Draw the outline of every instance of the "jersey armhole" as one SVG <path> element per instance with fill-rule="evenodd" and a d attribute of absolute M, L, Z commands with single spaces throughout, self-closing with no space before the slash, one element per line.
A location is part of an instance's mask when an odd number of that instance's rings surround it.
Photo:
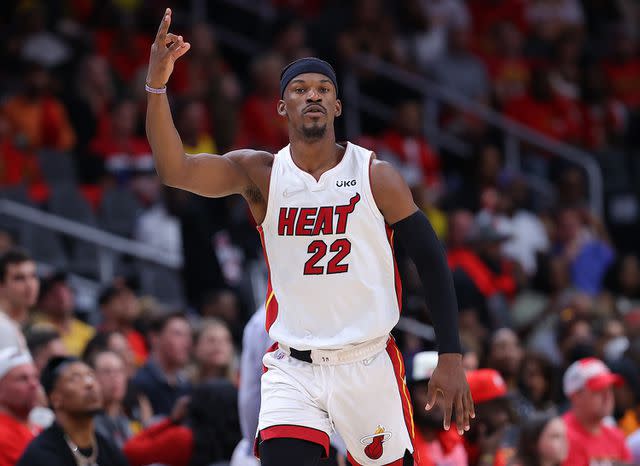
<path fill-rule="evenodd" d="M 269 227 L 272 213 L 273 209 L 272 205 L 275 201 L 275 197 L 277 181 L 278 180 L 277 171 L 279 168 L 279 158 L 278 154 L 274 154 L 273 164 L 272 164 L 269 182 L 267 205 L 264 218 L 260 225 L 258 225 L 258 228 L 263 230 Z"/>
<path fill-rule="evenodd" d="M 376 218 L 380 219 L 383 223 L 387 223 L 386 222 L 382 213 L 378 207 L 375 201 L 372 190 L 371 185 L 371 181 L 370 172 L 373 160 L 375 159 L 373 151 L 368 151 L 367 156 L 363 164 L 363 186 L 364 196 L 367 204 Z"/>

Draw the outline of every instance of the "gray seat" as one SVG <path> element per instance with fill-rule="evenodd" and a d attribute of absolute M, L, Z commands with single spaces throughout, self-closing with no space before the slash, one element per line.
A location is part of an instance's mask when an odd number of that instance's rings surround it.
<path fill-rule="evenodd" d="M 129 190 L 118 188 L 108 190 L 104 194 L 100 206 L 99 220 L 102 227 L 115 234 L 128 237 L 132 236 L 137 218 L 142 208 L 141 204 Z"/>
<path fill-rule="evenodd" d="M 21 245 L 27 249 L 36 261 L 45 263 L 57 269 L 66 268 L 68 264 L 68 260 L 61 237 L 53 231 L 34 225 L 23 223 L 19 231 L 20 241 Z"/>
<path fill-rule="evenodd" d="M 15 186 L 7 187 L 0 189 L 0 200 L 8 200 L 32 207 L 34 207 L 28 196 L 26 187 L 23 185 L 17 185 Z M 12 234 L 21 235 L 21 228 L 24 222 L 13 217 L 0 213 L 0 229 L 11 232 Z"/>
<path fill-rule="evenodd" d="M 63 183 L 53 187 L 49 201 L 49 211 L 54 214 L 61 216 L 68 219 L 94 226 L 97 224 L 95 215 L 86 199 L 82 195 L 75 184 Z"/>
<path fill-rule="evenodd" d="M 69 153 L 51 150 L 41 150 L 37 155 L 40 167 L 44 177 L 48 184 L 53 185 L 63 183 L 67 183 L 71 184 L 76 182 L 76 168 L 72 157 Z"/>
<path fill-rule="evenodd" d="M 180 307 L 184 306 L 184 290 L 181 276 L 179 272 L 168 269 L 164 267 L 146 263 L 138 262 L 138 266 L 141 289 L 142 293 L 153 296 L 161 302 L 169 306 Z"/>

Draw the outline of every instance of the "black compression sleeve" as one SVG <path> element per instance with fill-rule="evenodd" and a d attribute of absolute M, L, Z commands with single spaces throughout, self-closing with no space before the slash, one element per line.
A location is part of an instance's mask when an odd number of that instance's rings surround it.
<path fill-rule="evenodd" d="M 461 353 L 461 347 L 458 328 L 458 306 L 451 273 L 449 269 L 444 251 L 434 231 L 424 213 L 417 210 L 415 213 L 396 223 L 392 227 L 399 242 L 413 261 L 416 267 L 425 291 L 426 303 L 433 321 L 439 353 Z"/>

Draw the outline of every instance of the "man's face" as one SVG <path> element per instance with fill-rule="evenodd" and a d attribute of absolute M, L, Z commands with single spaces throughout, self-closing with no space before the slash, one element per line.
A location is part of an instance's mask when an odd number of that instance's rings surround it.
<path fill-rule="evenodd" d="M 173 318 L 168 322 L 163 330 L 158 337 L 159 350 L 163 355 L 166 360 L 171 361 L 174 366 L 183 366 L 188 363 L 192 344 L 192 335 L 190 325 L 185 319 L 179 318 Z"/>
<path fill-rule="evenodd" d="M 0 405 L 10 412 L 25 418 L 37 403 L 40 384 L 36 368 L 33 363 L 28 363 L 16 367 L 12 369 L 0 379 Z"/>
<path fill-rule="evenodd" d="M 295 77 L 286 87 L 283 98 L 278 105 L 278 113 L 283 116 L 287 116 L 290 128 L 301 136 L 305 141 L 312 142 L 323 138 L 328 127 L 332 127 L 335 118 L 341 114 L 341 102 L 337 99 L 335 86 L 327 76 L 317 73 L 304 73 Z"/>
<path fill-rule="evenodd" d="M 500 329 L 495 335 L 492 342 L 490 352 L 490 366 L 499 371 L 504 376 L 513 376 L 518 372 L 523 356 L 523 351 L 516 334 L 509 329 Z"/>
<path fill-rule="evenodd" d="M 600 421 L 606 417 L 613 414 L 614 404 L 614 396 L 612 386 L 596 391 L 585 388 L 577 392 L 571 396 L 571 403 L 574 410 L 581 412 L 585 419 L 595 423 Z"/>
<path fill-rule="evenodd" d="M 25 261 L 20 263 L 8 264 L 5 276 L 4 281 L 0 282 L 0 296 L 7 300 L 12 308 L 21 309 L 30 308 L 35 305 L 39 291 L 39 279 L 36 272 L 36 264 L 32 261 Z"/>
<path fill-rule="evenodd" d="M 104 352 L 97 355 L 95 362 L 95 371 L 96 377 L 100 385 L 102 391 L 105 404 L 112 402 L 121 402 L 126 394 L 127 382 L 127 375 L 124 362 L 120 356 L 112 352 Z"/>
<path fill-rule="evenodd" d="M 69 354 L 61 338 L 57 338 L 52 340 L 36 354 L 33 355 L 36 368 L 39 374 L 50 359 L 54 357 L 61 356 L 68 356 Z"/>
<path fill-rule="evenodd" d="M 58 379 L 54 390 L 51 394 L 51 399 L 54 409 L 58 411 L 62 411 L 74 417 L 87 416 L 92 416 L 102 409 L 103 405 L 103 399 L 101 389 L 94 372 L 89 366 L 82 362 L 72 362 L 62 369 L 62 373 Z"/>
<path fill-rule="evenodd" d="M 129 288 L 123 288 L 105 305 L 104 312 L 109 315 L 110 318 L 121 324 L 130 324 L 139 316 L 139 304 L 136 296 Z"/>
<path fill-rule="evenodd" d="M 75 305 L 75 298 L 73 292 L 67 283 L 60 281 L 62 282 L 55 283 L 47 293 L 46 297 L 42 301 L 41 306 L 43 311 L 55 318 L 64 318 L 70 316 L 73 312 Z"/>

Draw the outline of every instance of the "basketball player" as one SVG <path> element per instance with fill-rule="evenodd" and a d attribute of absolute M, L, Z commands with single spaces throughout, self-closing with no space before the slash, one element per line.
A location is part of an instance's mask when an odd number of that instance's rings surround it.
<path fill-rule="evenodd" d="M 212 198 L 242 193 L 258 225 L 269 273 L 265 327 L 276 344 L 263 358 L 262 401 L 255 449 L 264 466 L 314 466 L 328 452 L 329 436 L 334 429 L 344 438 L 352 465 L 413 465 L 413 422 L 401 355 L 389 333 L 400 318 L 401 288 L 393 254 L 394 235 L 414 261 L 421 278 L 437 336 L 439 360 L 428 386 L 428 410 L 441 394 L 444 410 L 444 427 L 448 430 L 453 409 L 459 433 L 469 428 L 469 418 L 475 415 L 462 364 L 457 322 L 457 304 L 450 274 L 442 249 L 425 215 L 417 209 L 405 181 L 391 165 L 377 160 L 372 152 L 351 143 L 336 144 L 333 122 L 342 112 L 335 72 L 329 64 L 316 58 L 305 58 L 288 65 L 281 74 L 281 96 L 274 117 L 287 118 L 290 144 L 276 154 L 246 149 L 219 155 L 206 154 L 186 155 L 171 116 L 166 89 L 175 61 L 190 49 L 183 37 L 168 32 L 172 12 L 167 9 L 152 47 L 146 85 L 148 100 L 146 128 L 159 176 L 165 184 Z"/>

